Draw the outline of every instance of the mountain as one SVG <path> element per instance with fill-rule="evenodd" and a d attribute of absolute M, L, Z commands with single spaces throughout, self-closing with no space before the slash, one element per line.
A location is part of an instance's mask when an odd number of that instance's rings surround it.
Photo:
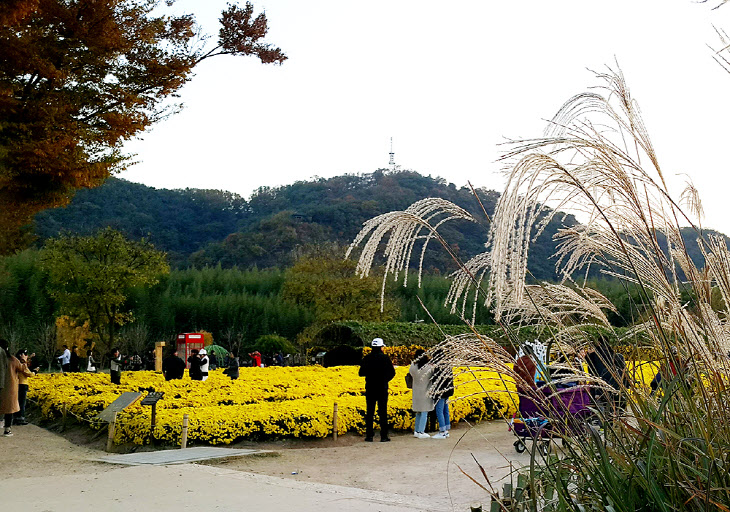
<path fill-rule="evenodd" d="M 78 191 L 69 206 L 42 211 L 35 218 L 35 233 L 41 241 L 65 232 L 85 235 L 109 225 L 133 238 L 147 238 L 158 248 L 168 252 L 172 265 L 185 266 L 189 255 L 210 243 L 219 241 L 238 229 L 238 223 L 245 211 L 247 202 L 239 195 L 224 191 L 191 189 L 179 190 L 158 189 L 120 179 L 110 178 L 101 187 Z"/>
<path fill-rule="evenodd" d="M 454 221 L 443 226 L 441 232 L 461 259 L 465 260 L 483 251 L 488 229 L 488 222 L 479 203 L 467 187 L 459 188 L 443 179 L 424 176 L 412 171 L 378 171 L 369 174 L 340 176 L 303 181 L 275 188 L 261 187 L 247 199 L 227 191 L 190 189 L 178 190 L 158 189 L 112 177 L 100 188 L 79 191 L 68 207 L 43 211 L 35 218 L 35 232 L 40 242 L 63 232 L 87 234 L 108 225 L 134 238 L 144 237 L 169 254 L 171 263 L 176 267 L 203 266 L 282 268 L 292 265 L 298 248 L 312 244 L 333 243 L 346 246 L 353 240 L 365 221 L 377 215 L 395 210 L 403 210 L 416 201 L 428 197 L 445 198 L 470 212 L 479 222 Z M 537 279 L 556 280 L 553 236 L 560 227 L 575 225 L 575 217 L 558 215 L 531 245 L 530 270 Z M 456 269 L 452 258 L 433 241 L 426 253 L 425 270 L 444 274 Z M 700 265 L 703 260 L 694 231 L 688 228 L 684 230 L 690 257 Z M 487 213 L 492 215 L 500 193 L 482 188 L 477 193 Z"/>

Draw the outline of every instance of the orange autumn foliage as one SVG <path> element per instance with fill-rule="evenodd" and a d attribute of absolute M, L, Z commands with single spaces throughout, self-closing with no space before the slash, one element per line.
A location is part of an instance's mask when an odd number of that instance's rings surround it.
<path fill-rule="evenodd" d="M 174 1 L 119 0 L 9 0 L 0 11 L 0 139 L 0 252 L 11 252 L 28 241 L 22 229 L 39 210 L 68 203 L 76 189 L 98 186 L 108 177 L 124 168 L 128 157 L 121 152 L 122 144 L 157 121 L 179 110 L 179 106 L 163 102 L 191 79 L 194 67 L 204 59 L 223 54 L 256 56 L 264 63 L 282 63 L 286 58 L 281 50 L 262 41 L 268 30 L 265 14 L 254 15 L 250 2 L 243 7 L 231 5 L 222 13 L 220 37 L 214 47 L 207 47 L 192 15 L 164 14 L 165 5 L 169 8 Z"/>

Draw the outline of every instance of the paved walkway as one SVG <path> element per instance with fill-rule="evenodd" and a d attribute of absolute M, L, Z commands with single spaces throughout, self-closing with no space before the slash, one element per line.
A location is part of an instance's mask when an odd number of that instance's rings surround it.
<path fill-rule="evenodd" d="M 98 461 L 114 464 L 131 465 L 168 465 L 223 458 L 235 457 L 256 454 L 267 453 L 268 451 L 248 449 L 236 449 L 204 446 L 181 449 L 172 449 L 147 452 L 142 452 L 123 454 L 110 455 L 98 458 Z"/>
<path fill-rule="evenodd" d="M 37 477 L 0 481 L 0 495 L 5 509 L 29 512 L 128 512 L 132 511 L 179 512 L 183 510 L 219 511 L 266 511 L 289 510 L 300 512 L 360 511 L 405 512 L 446 512 L 451 510 L 450 504 L 443 500 L 395 494 L 333 485 L 312 483 L 194 464 L 182 464 L 169 466 L 140 465 L 122 468 L 93 475 L 68 475 L 49 478 Z"/>

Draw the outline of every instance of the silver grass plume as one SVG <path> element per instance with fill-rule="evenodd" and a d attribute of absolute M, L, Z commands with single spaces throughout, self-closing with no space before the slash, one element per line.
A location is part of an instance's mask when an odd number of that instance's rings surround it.
<path fill-rule="evenodd" d="M 385 284 L 388 274 L 393 274 L 394 280 L 398 280 L 399 273 L 403 271 L 403 286 L 407 285 L 408 271 L 414 247 L 418 241 L 422 242 L 418 264 L 418 285 L 421 285 L 423 259 L 429 242 L 435 238 L 448 249 L 447 245 L 437 230 L 446 222 L 457 219 L 475 221 L 470 213 L 451 202 L 440 198 L 428 198 L 416 202 L 403 211 L 395 211 L 380 215 L 367 221 L 348 249 L 345 258 L 349 257 L 354 248 L 367 238 L 359 258 L 356 271 L 362 277 L 368 276 L 376 254 L 384 237 L 389 235 L 384 250 L 386 260 L 381 295 L 381 310 L 384 303 Z"/>

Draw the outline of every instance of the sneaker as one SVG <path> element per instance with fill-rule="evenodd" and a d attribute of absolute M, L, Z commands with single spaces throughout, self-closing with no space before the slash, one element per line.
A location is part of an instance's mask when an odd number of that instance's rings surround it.
<path fill-rule="evenodd" d="M 366 437 L 365 440 L 367 442 L 373 442 L 373 437 Z"/>
<path fill-rule="evenodd" d="M 426 439 L 432 437 L 428 434 L 423 432 L 416 432 L 414 435 L 414 437 L 421 439 Z"/>
<path fill-rule="evenodd" d="M 15 420 L 13 422 L 14 425 L 26 425 L 28 424 L 28 420 L 27 422 L 23 417 L 23 419 Z"/>
<path fill-rule="evenodd" d="M 434 435 L 433 438 L 434 439 L 445 439 L 449 437 L 449 433 L 446 431 L 442 432 L 438 432 L 440 433 Z"/>
<path fill-rule="evenodd" d="M 384 437 L 386 438 L 382 438 L 381 437 L 380 442 L 389 442 L 391 441 L 390 437 Z"/>
<path fill-rule="evenodd" d="M 7 430 L 4 433 L 4 437 L 9 437 L 13 436 L 13 433 L 11 431 Z"/>

